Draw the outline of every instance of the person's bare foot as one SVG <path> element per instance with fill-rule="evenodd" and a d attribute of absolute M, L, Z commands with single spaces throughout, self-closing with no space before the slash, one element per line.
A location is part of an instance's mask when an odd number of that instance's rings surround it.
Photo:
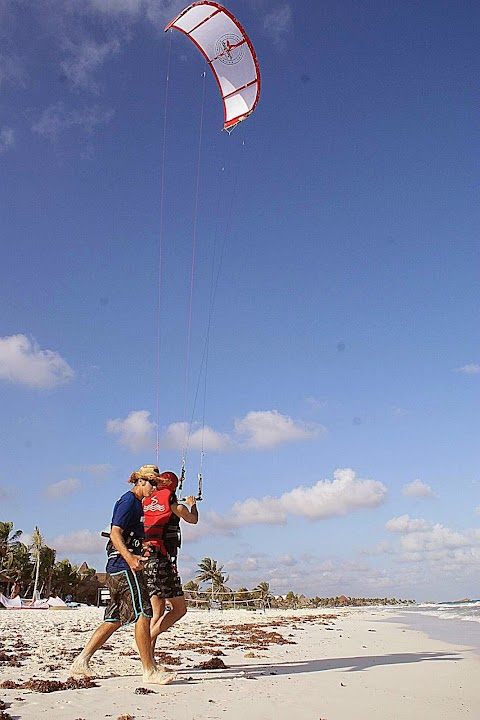
<path fill-rule="evenodd" d="M 172 683 L 176 678 L 176 673 L 171 673 L 164 670 L 158 667 L 154 670 L 149 672 L 143 672 L 143 682 L 150 684 L 155 684 L 166 685 Z"/>
<path fill-rule="evenodd" d="M 80 675 L 86 677 L 93 677 L 94 673 L 91 668 L 87 660 L 80 657 L 79 655 L 75 660 L 71 666 L 69 671 L 74 675 Z"/>

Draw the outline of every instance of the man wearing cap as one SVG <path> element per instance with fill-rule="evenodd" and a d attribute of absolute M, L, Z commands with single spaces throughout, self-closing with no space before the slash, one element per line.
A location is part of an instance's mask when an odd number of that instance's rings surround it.
<path fill-rule="evenodd" d="M 165 631 L 186 614 L 187 610 L 181 580 L 177 570 L 177 555 L 180 544 L 180 534 L 179 523 L 181 518 L 189 524 L 195 524 L 199 521 L 195 497 L 191 495 L 185 498 L 186 505 L 178 502 L 175 492 L 179 481 L 177 475 L 169 470 L 160 474 L 157 466 L 145 466 L 139 470 L 147 470 L 156 474 L 157 489 L 148 497 L 143 500 L 145 534 L 150 546 L 150 556 L 145 568 L 145 572 L 153 613 L 150 630 L 153 650 L 158 635 Z M 171 607 L 169 612 L 165 613 L 166 599 Z"/>
<path fill-rule="evenodd" d="M 111 524 L 110 538 L 107 547 L 107 584 L 110 594 L 110 604 L 105 608 L 104 621 L 93 634 L 86 646 L 71 666 L 71 673 L 80 675 L 93 676 L 89 663 L 93 655 L 119 627 L 135 623 L 135 638 L 143 668 L 143 683 L 168 684 L 174 679 L 174 675 L 157 666 L 154 660 L 151 646 L 150 625 L 152 610 L 147 588 L 144 567 L 147 558 L 143 556 L 145 541 L 142 500 L 151 496 L 156 488 L 156 480 L 153 473 L 144 473 L 140 471 L 132 473 L 128 481 L 133 487 L 121 496 L 114 506 Z"/>

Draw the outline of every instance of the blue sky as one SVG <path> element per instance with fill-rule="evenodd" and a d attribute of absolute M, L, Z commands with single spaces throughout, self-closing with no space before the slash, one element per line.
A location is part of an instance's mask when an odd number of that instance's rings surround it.
<path fill-rule="evenodd" d="M 104 569 L 103 542 L 99 535 L 132 470 L 154 460 L 158 419 L 161 468 L 179 470 L 185 423 L 193 419 L 187 457 L 187 492 L 195 491 L 203 435 L 204 498 L 199 526 L 186 529 L 180 570 L 185 581 L 194 577 L 197 562 L 207 555 L 224 565 L 233 587 L 268 581 L 275 592 L 428 598 L 478 596 L 479 529 L 478 421 L 480 366 L 478 319 L 478 5 L 473 2 L 277 2 L 273 0 L 233 0 L 227 5 L 248 32 L 258 56 L 263 84 L 258 108 L 229 136 L 221 131 L 223 112 L 216 85 L 194 45 L 179 33 L 162 29 L 184 5 L 160 0 L 63 0 L 14 2 L 0 0 L 0 517 L 30 535 L 35 524 L 60 556 Z M 202 94 L 204 101 L 191 326 L 188 321 Z M 162 239 L 160 374 L 157 382 L 157 294 L 160 235 Z M 167 58 L 170 62 L 161 232 L 162 164 Z M 208 338 L 207 375 L 201 370 L 213 286 L 215 299 Z"/>

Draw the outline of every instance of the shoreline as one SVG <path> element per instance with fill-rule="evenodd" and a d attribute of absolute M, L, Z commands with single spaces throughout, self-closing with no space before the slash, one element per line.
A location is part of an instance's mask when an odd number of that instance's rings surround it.
<path fill-rule="evenodd" d="M 468 648 L 480 656 L 480 622 L 463 619 L 456 617 L 448 618 L 437 616 L 433 614 L 413 609 L 407 612 L 385 611 L 385 619 L 389 622 L 400 623 L 411 630 L 426 633 L 431 639 L 442 641 L 452 645 L 457 645 Z"/>
<path fill-rule="evenodd" d="M 246 714 L 250 720 L 358 720 L 409 720 L 413 717 L 436 720 L 475 716 L 480 706 L 478 679 L 480 659 L 469 647 L 446 643 L 405 625 L 404 618 L 390 617 L 381 609 L 354 608 L 323 612 L 312 610 L 251 612 L 241 611 L 190 611 L 173 629 L 159 638 L 157 659 L 179 673 L 176 681 L 169 686 L 143 686 L 139 658 L 131 649 L 132 630 L 118 630 L 92 660 L 97 686 L 85 689 L 71 689 L 45 694 L 22 688 L 0 689 L 0 699 L 6 703 L 5 711 L 16 720 L 97 720 L 127 716 L 140 720 L 243 720 Z M 103 609 L 91 608 L 32 614 L 0 611 L 0 654 L 17 649 L 19 667 L 0 663 L 2 680 L 25 681 L 30 678 L 66 681 L 70 663 L 102 619 Z M 209 669 L 201 664 L 215 659 L 219 669 Z"/>

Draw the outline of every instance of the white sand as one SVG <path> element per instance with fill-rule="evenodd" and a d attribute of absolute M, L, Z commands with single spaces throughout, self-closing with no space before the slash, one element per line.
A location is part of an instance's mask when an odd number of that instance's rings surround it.
<path fill-rule="evenodd" d="M 252 613 L 244 611 L 192 611 L 173 628 L 159 638 L 158 648 L 181 660 L 179 665 L 170 664 L 178 673 L 178 680 L 166 687 L 150 686 L 151 694 L 135 694 L 135 689 L 143 687 L 139 657 L 131 652 L 132 629 L 118 631 L 94 657 L 91 664 L 98 676 L 98 687 L 45 694 L 22 689 L 0 689 L 0 699 L 6 703 L 6 711 L 16 720 L 96 720 L 130 715 L 134 720 L 207 720 L 221 718 L 229 720 L 400 720 L 456 720 L 480 717 L 480 658 L 469 648 L 449 645 L 395 623 L 388 622 L 380 609 L 336 610 L 337 620 L 323 620 L 320 611 L 272 611 Z M 34 678 L 66 681 L 72 657 L 82 648 L 102 618 L 102 609 L 89 608 L 57 611 L 0 611 L 0 654 L 17 652 L 20 668 L 0 662 L 0 679 L 21 682 Z M 228 668 L 213 670 L 198 669 L 193 666 L 210 659 L 217 649 L 226 653 L 221 658 Z M 289 644 L 270 643 L 263 634 L 257 642 L 250 639 L 258 623 L 263 633 L 278 632 Z"/>

